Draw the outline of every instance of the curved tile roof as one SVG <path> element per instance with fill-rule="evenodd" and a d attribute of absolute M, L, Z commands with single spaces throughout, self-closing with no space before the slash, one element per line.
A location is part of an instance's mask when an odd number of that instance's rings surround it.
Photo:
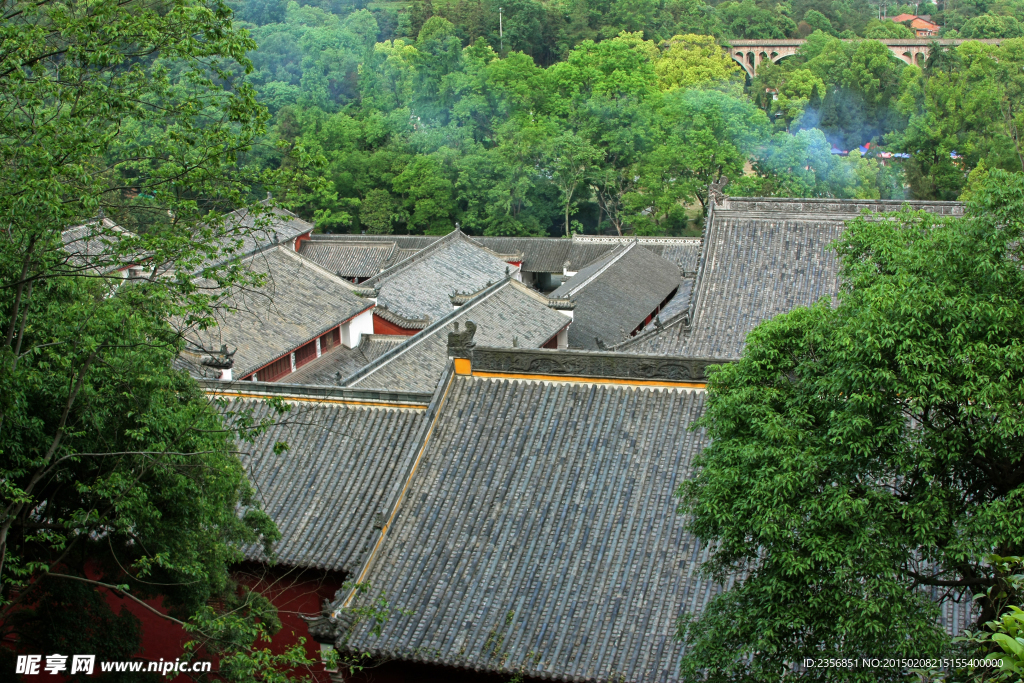
<path fill-rule="evenodd" d="M 338 240 L 307 240 L 300 247 L 299 254 L 344 278 L 368 278 L 374 276 L 393 262 L 398 249 L 395 242 L 345 242 Z"/>
<path fill-rule="evenodd" d="M 374 515 L 384 509 L 396 483 L 402 480 L 408 466 L 406 461 L 420 437 L 425 411 L 421 409 L 363 407 L 330 402 L 293 404 L 291 412 L 279 416 L 265 401 L 257 399 L 234 399 L 223 408 L 226 413 L 250 411 L 257 420 L 267 419 L 275 423 L 252 444 L 239 443 L 240 457 L 265 511 L 273 518 L 283 536 L 274 547 L 278 562 L 291 566 L 352 572 L 361 565 L 368 540 L 373 534 Z M 245 549 L 248 560 L 267 561 L 259 546 Z M 279 441 L 288 444 L 288 450 L 275 454 L 274 447 Z"/>
<path fill-rule="evenodd" d="M 303 384 L 327 386 L 338 386 L 340 380 L 353 374 L 371 363 L 382 355 L 409 340 L 410 336 L 380 335 L 362 335 L 358 348 L 350 348 L 340 345 L 328 351 L 318 358 L 307 363 L 288 376 L 286 381 L 290 384 Z"/>
<path fill-rule="evenodd" d="M 461 291 L 477 291 L 504 278 L 510 267 L 499 255 L 481 246 L 460 232 L 456 230 L 414 255 L 387 269 L 364 282 L 362 286 L 379 288 L 377 303 L 403 318 L 420 319 L 429 316 L 433 321 L 442 318 L 453 310 L 449 297 Z M 513 274 L 517 267 L 512 266 Z"/>
<path fill-rule="evenodd" d="M 846 222 L 862 212 L 896 211 L 905 205 L 943 215 L 963 215 L 963 204 L 955 202 L 915 202 L 856 200 L 745 198 L 728 197 L 722 206 L 715 206 L 709 218 L 699 270 L 687 316 L 684 311 L 671 320 L 662 316 L 663 327 L 649 330 L 615 348 L 624 352 L 735 359 L 741 356 L 747 334 L 763 321 L 838 292 L 838 263 L 830 246 L 842 233 Z"/>
<path fill-rule="evenodd" d="M 569 329 L 569 345 L 574 348 L 598 349 L 597 339 L 608 345 L 623 340 L 624 336 L 643 324 L 648 316 L 679 287 L 681 280 L 678 266 L 656 255 L 635 242 L 625 246 L 616 246 L 611 254 L 583 269 L 550 294 L 551 298 L 567 297 L 576 301 L 572 325 Z"/>
<path fill-rule="evenodd" d="M 316 227 L 287 210 L 276 206 L 272 206 L 261 214 L 256 214 L 246 208 L 237 209 L 221 217 L 226 234 L 221 241 L 222 248 L 231 253 L 220 253 L 213 261 L 218 261 L 238 257 L 244 257 L 256 251 L 278 244 L 285 244 L 294 249 L 293 241 L 301 235 L 310 233 Z M 265 207 L 269 206 L 269 200 L 259 202 Z"/>
<path fill-rule="evenodd" d="M 366 389 L 373 388 L 394 391 L 433 391 L 448 361 L 448 335 L 459 322 L 472 321 L 477 325 L 475 341 L 482 346 L 512 348 L 514 340 L 521 348 L 537 348 L 553 337 L 570 322 L 569 317 L 547 306 L 547 298 L 516 281 L 507 278 L 485 290 L 471 302 L 459 308 L 396 348 L 382 355 L 374 362 L 344 380 L 344 386 Z"/>
<path fill-rule="evenodd" d="M 674 635 L 679 614 L 700 611 L 719 588 L 697 573 L 708 549 L 685 530 L 673 491 L 690 473 L 690 460 L 704 444 L 704 434 L 687 428 L 704 410 L 704 391 L 455 376 L 414 479 L 366 578 L 385 593 L 393 606 L 410 612 L 392 617 L 377 639 L 365 629 L 355 632 L 349 646 L 393 657 L 562 680 L 677 681 L 682 647 Z"/>
<path fill-rule="evenodd" d="M 214 313 L 217 325 L 206 330 L 188 330 L 184 334 L 190 346 L 214 351 L 224 345 L 237 350 L 233 374 L 240 378 L 286 354 L 372 306 L 372 302 L 352 294 L 352 285 L 300 256 L 286 247 L 277 246 L 255 254 L 243 261 L 243 267 L 267 276 L 266 285 L 260 288 L 236 290 Z"/>
<path fill-rule="evenodd" d="M 571 272 L 579 270 L 605 255 L 617 245 L 626 245 L 636 240 L 648 250 L 677 264 L 684 273 L 695 273 L 700 243 L 700 238 L 656 237 L 630 237 L 574 235 L 572 239 L 540 237 L 509 237 L 473 236 L 471 241 L 494 252 L 505 260 L 516 260 L 521 253 L 523 271 L 534 272 L 562 273 L 565 266 Z M 387 262 L 382 267 L 389 268 L 445 238 L 434 236 L 321 234 L 302 244 L 302 253 L 345 277 L 368 277 L 377 274 L 378 270 L 364 276 L 360 273 L 369 272 L 368 265 L 375 250 L 384 250 L 387 243 L 396 245 Z M 334 245 L 344 245 L 334 257 L 330 255 L 335 249 Z M 357 246 L 365 247 L 366 252 L 358 253 Z"/>

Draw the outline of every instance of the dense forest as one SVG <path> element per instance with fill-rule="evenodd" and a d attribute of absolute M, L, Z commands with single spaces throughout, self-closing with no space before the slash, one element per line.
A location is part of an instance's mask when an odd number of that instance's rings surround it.
<path fill-rule="evenodd" d="M 1024 2 L 1010 0 L 880 7 L 860 0 L 830 2 L 730 0 L 711 6 L 700 0 L 472 0 L 355 4 L 333 0 L 307 4 L 283 0 L 244 0 L 233 6 L 236 24 L 246 28 L 259 48 L 250 54 L 255 69 L 245 76 L 271 115 L 268 135 L 248 163 L 261 169 L 301 168 L 318 182 L 295 183 L 281 199 L 327 232 L 444 233 L 456 226 L 478 235 L 558 235 L 573 231 L 648 234 L 692 234 L 698 229 L 708 183 L 725 174 L 730 180 L 729 194 L 861 198 L 957 199 L 975 168 L 1022 169 L 1016 133 L 1023 90 L 1024 39 L 935 49 L 923 68 L 905 65 L 875 39 L 914 37 L 910 27 L 878 18 L 904 12 L 930 15 L 946 38 L 1013 38 L 1023 35 Z M 753 82 L 721 49 L 730 39 L 807 37 L 799 55 L 762 66 Z"/>
<path fill-rule="evenodd" d="M 299 680 L 320 663 L 352 673 L 375 663 L 371 653 L 271 643 L 286 623 L 262 588 L 236 571 L 255 547 L 271 558 L 280 534 L 253 471 L 238 457 L 266 438 L 280 457 L 290 450 L 277 428 L 289 421 L 306 433 L 309 416 L 276 397 L 265 415 L 227 405 L 173 365 L 190 329 L 206 330 L 232 311 L 234 292 L 269 298 L 284 290 L 236 258 L 267 238 L 265 192 L 330 232 L 445 232 L 458 225 L 473 233 L 559 235 L 575 230 L 671 235 L 697 231 L 709 183 L 727 175 L 729 194 L 965 199 L 964 217 L 903 211 L 892 220 L 857 219 L 835 246 L 842 285 L 836 298 L 774 318 L 750 333 L 742 361 L 711 372 L 702 424 L 713 445 L 690 462 L 679 500 L 715 581 L 739 566 L 747 577 L 716 597 L 699 620 L 682 619 L 677 635 L 687 641 L 682 680 L 703 681 L 995 681 L 1018 680 L 1024 668 L 1024 440 L 1024 158 L 1018 140 L 1024 85 L 1024 44 L 1015 4 L 880 7 L 839 0 L 820 6 L 691 0 L 565 0 L 363 6 L 205 0 L 7 0 L 0 30 L 0 373 L 0 678 L 8 680 L 30 664 L 63 673 L 70 653 L 118 663 L 140 656 L 143 622 L 123 605 L 182 629 L 181 660 L 218 659 L 217 679 L 238 683 Z M 933 51 L 926 65 L 907 66 L 876 40 L 910 31 L 878 16 L 908 10 L 931 14 L 946 36 L 1005 37 L 1000 44 L 969 42 Z M 747 78 L 722 49 L 730 39 L 806 35 L 802 52 Z M 957 672 L 793 666 L 809 657 L 929 657 L 954 653 Z M 971 599 L 980 605 L 979 630 L 954 642 L 936 626 L 937 596 Z M 338 615 L 341 623 L 381 624 L 407 607 L 367 584 L 344 584 L 374 602 Z M 493 644 L 483 646 L 501 666 L 540 662 L 532 652 L 517 662 Z M 623 572 L 648 603 L 661 599 L 656 584 Z M 120 670 L 101 680 L 168 680 Z M 1004 669 L 975 666 L 1001 649 Z M 631 397 L 622 425 L 646 405 Z M 71 669 L 69 680 L 93 680 L 91 671 Z M 611 611 L 634 599 L 608 594 Z"/>

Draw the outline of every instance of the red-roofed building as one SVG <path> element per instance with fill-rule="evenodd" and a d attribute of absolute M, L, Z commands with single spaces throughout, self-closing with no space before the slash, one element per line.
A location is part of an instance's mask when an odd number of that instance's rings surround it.
<path fill-rule="evenodd" d="M 917 37 L 922 37 L 937 36 L 940 28 L 939 25 L 931 21 L 930 17 L 906 14 L 901 14 L 890 18 L 897 23 L 909 23 L 909 27 L 914 30 Z"/>

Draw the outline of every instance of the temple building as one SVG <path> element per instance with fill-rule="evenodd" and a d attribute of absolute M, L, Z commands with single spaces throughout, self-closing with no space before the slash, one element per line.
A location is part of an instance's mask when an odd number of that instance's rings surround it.
<path fill-rule="evenodd" d="M 834 297 L 838 291 L 838 261 L 830 246 L 840 235 L 847 221 L 863 213 L 894 212 L 905 206 L 942 215 L 963 215 L 963 204 L 952 202 L 747 198 L 725 197 L 722 202 L 713 204 L 708 219 L 693 292 L 686 305 L 670 317 L 662 316 L 659 326 L 649 326 L 645 332 L 613 347 L 623 352 L 731 359 L 740 358 L 747 334 L 761 322 L 800 306 L 809 306 L 823 297 Z"/>
<path fill-rule="evenodd" d="M 569 331 L 569 346 L 578 349 L 598 349 L 621 342 L 643 329 L 676 294 L 682 281 L 679 266 L 634 243 L 626 245 L 616 245 L 608 254 L 580 270 L 549 295 L 552 299 L 565 298 L 576 302 L 573 324 Z"/>
<path fill-rule="evenodd" d="M 363 335 L 372 333 L 372 301 L 357 296 L 353 285 L 300 256 L 289 246 L 273 246 L 249 256 L 240 263 L 252 273 L 267 278 L 264 286 L 257 288 L 239 288 L 227 294 L 215 311 L 216 325 L 204 330 L 190 328 L 182 331 L 188 345 L 179 358 L 179 365 L 202 377 L 272 381 L 279 380 L 338 346 L 359 347 Z"/>
<path fill-rule="evenodd" d="M 572 239 L 528 237 L 500 237 L 478 236 L 472 237 L 473 242 L 503 256 L 510 264 L 520 266 L 521 281 L 542 292 L 546 293 L 560 287 L 562 277 L 571 277 L 588 265 L 609 254 L 612 249 L 635 242 L 657 255 L 677 264 L 684 277 L 694 277 L 701 239 L 692 237 L 616 237 L 573 234 Z M 360 283 L 387 267 L 393 266 L 443 238 L 438 236 L 315 234 L 301 246 L 301 253 L 341 276 Z"/>
<path fill-rule="evenodd" d="M 389 265 L 360 283 L 362 287 L 374 291 L 375 306 L 374 331 L 380 334 L 415 334 L 432 322 L 444 317 L 454 309 L 449 298 L 455 294 L 477 291 L 510 275 L 518 278 L 520 255 L 500 255 L 486 248 L 457 229 L 407 257 Z M 318 241 L 305 249 L 305 254 L 327 268 L 338 266 L 343 259 L 350 264 L 356 262 L 351 249 L 346 243 L 333 247 Z M 377 252 L 363 249 L 364 260 Z M 348 278 L 351 271 L 335 270 L 342 277 Z"/>
<path fill-rule="evenodd" d="M 405 239 L 387 236 L 321 249 L 316 236 L 295 252 L 280 246 L 256 255 L 275 264 L 271 304 L 245 299 L 234 324 L 230 316 L 201 343 L 207 351 L 247 334 L 269 348 L 238 344 L 234 381 L 203 381 L 209 395 L 229 400 L 224 411 L 250 410 L 273 425 L 244 448 L 243 460 L 266 509 L 283 533 L 272 559 L 259 548 L 246 548 L 249 574 L 276 558 L 275 572 L 298 575 L 287 619 L 292 633 L 311 637 L 306 647 L 373 653 L 381 660 L 370 676 L 352 679 L 333 672 L 333 681 L 522 681 L 678 682 L 683 646 L 676 636 L 679 616 L 697 613 L 735 578 L 719 585 L 699 573 L 710 549 L 686 530 L 674 492 L 688 477 L 707 436 L 690 428 L 706 410 L 706 367 L 740 359 L 748 332 L 764 320 L 838 293 L 837 261 L 829 246 L 859 213 L 897 210 L 906 202 L 718 198 L 712 203 L 703 240 L 646 246 L 642 240 L 578 241 L 579 251 L 603 249 L 576 270 L 568 257 L 577 240 L 537 240 L 537 245 L 478 241 L 457 233 L 396 256 Z M 321 349 L 281 377 L 264 370 L 346 323 L 381 309 L 424 324 L 412 334 L 380 333 L 375 321 L 349 333 L 344 348 Z M 352 611 L 382 595 L 393 610 L 378 634 Z M 954 636 L 970 621 L 969 604 L 943 598 L 941 619 Z M 961 203 L 909 202 L 910 206 L 943 215 L 962 215 Z M 553 294 L 537 291 L 542 272 L 567 278 Z M 373 586 L 366 595 L 343 588 L 346 579 Z M 530 263 L 552 266 L 557 251 L 562 271 L 529 270 Z M 293 406 L 288 414 L 274 414 L 269 397 Z M 365 268 L 359 276 L 353 263 L 366 256 Z"/>
<path fill-rule="evenodd" d="M 462 325 L 462 330 L 478 330 L 478 340 L 491 346 L 506 348 L 565 348 L 568 330 L 573 325 L 573 303 L 563 300 L 549 299 L 510 277 L 506 278 L 472 295 L 450 297 L 453 311 L 405 343 L 382 355 L 373 362 L 340 381 L 344 386 L 353 388 L 413 391 L 433 391 L 448 362 L 447 343 L 448 334 Z M 330 358 L 321 363 L 331 363 Z"/>

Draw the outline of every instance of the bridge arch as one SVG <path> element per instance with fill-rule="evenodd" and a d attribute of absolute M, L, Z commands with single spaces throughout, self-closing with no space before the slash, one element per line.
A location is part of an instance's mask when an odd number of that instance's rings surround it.
<path fill-rule="evenodd" d="M 806 41 L 802 39 L 786 39 L 782 40 L 734 40 L 729 47 L 730 56 L 738 63 L 751 78 L 756 77 L 758 67 L 765 58 L 775 63 L 786 57 L 794 55 Z M 886 45 L 895 57 L 907 64 L 922 66 L 929 56 L 931 45 L 955 46 L 967 41 L 963 39 L 951 39 L 917 38 L 915 39 L 887 40 L 878 41 Z M 997 39 L 983 39 L 976 42 L 998 45 L 1001 41 Z"/>

